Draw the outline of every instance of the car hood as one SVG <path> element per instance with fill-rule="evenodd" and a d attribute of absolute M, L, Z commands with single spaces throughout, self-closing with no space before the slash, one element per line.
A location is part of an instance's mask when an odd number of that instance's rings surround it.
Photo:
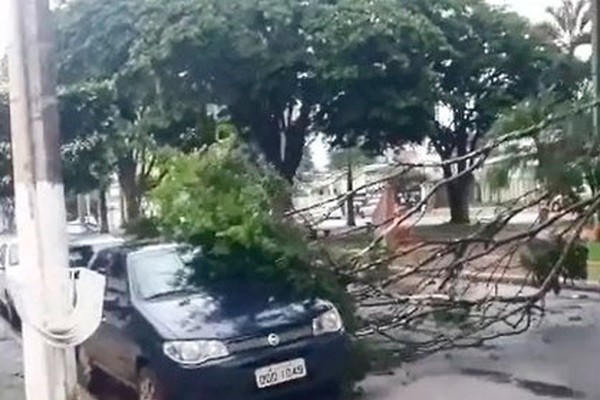
<path fill-rule="evenodd" d="M 238 289 L 225 295 L 201 293 L 188 296 L 143 302 L 137 306 L 138 310 L 153 326 L 164 339 L 171 340 L 215 339 L 229 339 L 259 334 L 265 332 L 281 329 L 287 326 L 310 324 L 313 318 L 323 312 L 329 307 L 328 303 L 320 300 L 293 301 L 280 299 L 272 296 L 258 296 L 248 291 Z"/>

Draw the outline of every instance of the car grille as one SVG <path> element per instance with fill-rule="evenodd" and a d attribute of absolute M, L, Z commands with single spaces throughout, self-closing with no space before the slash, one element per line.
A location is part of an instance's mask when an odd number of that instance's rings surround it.
<path fill-rule="evenodd" d="M 257 336 L 247 337 L 231 341 L 226 344 L 231 354 L 265 348 L 274 347 L 268 343 L 267 337 L 271 333 L 276 333 L 279 337 L 280 341 L 277 347 L 298 341 L 312 336 L 312 327 L 308 326 L 298 327 L 276 332 L 270 332 Z"/>

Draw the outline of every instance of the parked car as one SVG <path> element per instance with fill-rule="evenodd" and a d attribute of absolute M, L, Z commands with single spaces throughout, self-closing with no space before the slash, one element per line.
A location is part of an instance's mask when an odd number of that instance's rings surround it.
<path fill-rule="evenodd" d="M 9 288 L 9 276 L 13 275 L 15 270 L 19 264 L 19 260 L 17 239 L 16 235 L 4 235 L 0 237 L 0 301 L 1 305 L 4 309 L 8 321 L 13 324 L 18 324 L 19 320 L 14 301 Z"/>
<path fill-rule="evenodd" d="M 89 234 L 72 237 L 69 244 L 69 261 L 70 267 L 88 267 L 95 256 L 100 250 L 118 245 L 123 243 L 124 239 L 119 237 L 107 234 Z"/>
<path fill-rule="evenodd" d="M 340 315 L 331 303 L 321 300 L 288 300 L 268 296 L 265 290 L 246 282 L 229 283 L 217 291 L 189 285 L 185 278 L 186 266 L 181 248 L 173 245 L 137 246 L 126 245 L 100 251 L 90 268 L 106 274 L 107 280 L 103 322 L 94 335 L 78 348 L 77 355 L 81 382 L 90 385 L 98 369 L 136 390 L 140 400 L 256 399 L 280 395 L 317 388 L 335 388 L 339 386 L 347 349 L 347 339 Z"/>
<path fill-rule="evenodd" d="M 9 276 L 12 277 L 13 282 L 19 278 L 18 272 L 19 260 L 17 236 L 15 235 L 0 236 L 0 302 L 5 311 L 6 317 L 12 324 L 17 325 L 20 323 L 20 318 L 17 310 L 15 306 L 15 295 L 10 288 L 9 281 Z M 109 235 L 104 235 L 95 234 L 91 235 L 80 235 L 70 240 L 69 247 L 69 261 L 70 267 L 87 267 L 92 260 L 95 254 L 102 249 L 123 243 L 124 239 Z"/>

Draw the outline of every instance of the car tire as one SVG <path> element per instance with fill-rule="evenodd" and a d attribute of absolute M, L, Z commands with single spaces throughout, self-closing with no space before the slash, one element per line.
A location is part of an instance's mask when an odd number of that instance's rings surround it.
<path fill-rule="evenodd" d="M 139 371 L 138 375 L 137 390 L 138 396 L 138 400 L 169 400 L 167 395 L 163 388 L 163 385 L 159 381 L 157 376 L 150 368 L 144 367 Z"/>

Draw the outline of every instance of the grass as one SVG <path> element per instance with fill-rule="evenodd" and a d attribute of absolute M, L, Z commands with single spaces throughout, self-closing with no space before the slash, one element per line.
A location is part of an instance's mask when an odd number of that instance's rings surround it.
<path fill-rule="evenodd" d="M 600 243 L 598 242 L 590 242 L 592 243 L 588 243 L 588 248 L 589 252 L 588 259 L 589 261 L 596 262 L 600 263 Z"/>
<path fill-rule="evenodd" d="M 588 257 L 588 279 L 594 281 L 600 281 L 600 243 L 594 242 L 588 244 L 588 248 L 589 252 Z"/>

